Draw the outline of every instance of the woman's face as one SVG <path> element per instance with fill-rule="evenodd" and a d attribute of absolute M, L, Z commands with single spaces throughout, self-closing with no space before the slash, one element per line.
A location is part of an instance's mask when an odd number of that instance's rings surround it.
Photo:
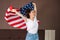
<path fill-rule="evenodd" d="M 32 10 L 29 15 L 31 15 L 29 16 L 34 18 L 35 16 L 35 11 L 33 10 Z"/>

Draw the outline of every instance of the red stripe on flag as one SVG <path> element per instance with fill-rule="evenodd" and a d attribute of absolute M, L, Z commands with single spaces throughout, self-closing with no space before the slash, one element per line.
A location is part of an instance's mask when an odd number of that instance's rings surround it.
<path fill-rule="evenodd" d="M 4 16 L 7 18 L 14 16 L 16 15 L 7 15 L 9 16 Z"/>
<path fill-rule="evenodd" d="M 10 12 L 7 11 L 6 13 L 12 13 L 17 14 L 14 12 L 8 11 Z"/>
<path fill-rule="evenodd" d="M 24 22 L 24 20 L 21 20 L 21 21 L 11 24 L 11 26 L 19 24 Z"/>
<path fill-rule="evenodd" d="M 9 22 L 16 20 L 21 18 L 20 17 L 16 17 L 16 18 L 8 20 L 6 21 Z"/>
<path fill-rule="evenodd" d="M 23 24 L 16 28 L 22 28 L 20 27 L 26 26 L 26 23 Z"/>

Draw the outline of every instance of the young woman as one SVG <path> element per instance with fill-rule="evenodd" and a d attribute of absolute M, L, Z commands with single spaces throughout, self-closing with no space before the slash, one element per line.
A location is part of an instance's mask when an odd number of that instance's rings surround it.
<path fill-rule="evenodd" d="M 34 7 L 34 10 L 27 9 L 26 14 L 27 18 L 28 18 L 26 22 L 27 28 L 27 33 L 28 31 L 26 38 L 26 40 L 39 40 L 38 33 L 38 24 L 36 16 L 37 18 L 37 13 L 36 15 L 37 12 L 36 5 L 37 4 L 33 3 Z"/>
<path fill-rule="evenodd" d="M 27 28 L 27 32 L 26 39 L 24 40 L 39 40 L 38 33 L 38 28 L 37 15 L 37 11 L 36 4 L 35 3 L 31 3 L 34 5 L 34 10 L 27 9 L 26 11 L 26 15 L 24 16 L 15 10 L 11 10 L 17 13 L 16 14 L 20 16 L 25 20 Z"/>

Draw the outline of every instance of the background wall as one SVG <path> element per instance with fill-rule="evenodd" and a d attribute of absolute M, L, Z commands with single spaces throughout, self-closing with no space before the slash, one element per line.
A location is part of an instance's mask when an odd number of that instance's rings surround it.
<path fill-rule="evenodd" d="M 37 5 L 38 12 L 37 15 L 38 13 L 38 18 L 41 22 L 40 26 L 39 24 L 39 29 L 55 29 L 56 31 L 56 40 L 60 39 L 59 38 L 59 35 L 60 31 L 59 33 L 60 27 L 59 19 L 60 21 L 59 8 L 60 8 L 59 5 L 59 1 L 57 0 L 0 0 L 0 29 L 18 29 L 16 28 L 10 27 L 7 23 L 4 18 L 4 14 L 5 14 L 7 8 L 11 5 L 13 5 L 13 7 L 18 8 L 19 8 L 28 3 L 32 1 L 36 3 Z"/>

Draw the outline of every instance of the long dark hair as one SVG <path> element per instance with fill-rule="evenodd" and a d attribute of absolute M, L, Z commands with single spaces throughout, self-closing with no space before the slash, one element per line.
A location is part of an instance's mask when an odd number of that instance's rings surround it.
<path fill-rule="evenodd" d="M 29 13 L 33 10 L 29 9 L 28 9 L 24 12 L 26 13 L 25 16 L 25 17 L 30 18 L 30 17 Z"/>

